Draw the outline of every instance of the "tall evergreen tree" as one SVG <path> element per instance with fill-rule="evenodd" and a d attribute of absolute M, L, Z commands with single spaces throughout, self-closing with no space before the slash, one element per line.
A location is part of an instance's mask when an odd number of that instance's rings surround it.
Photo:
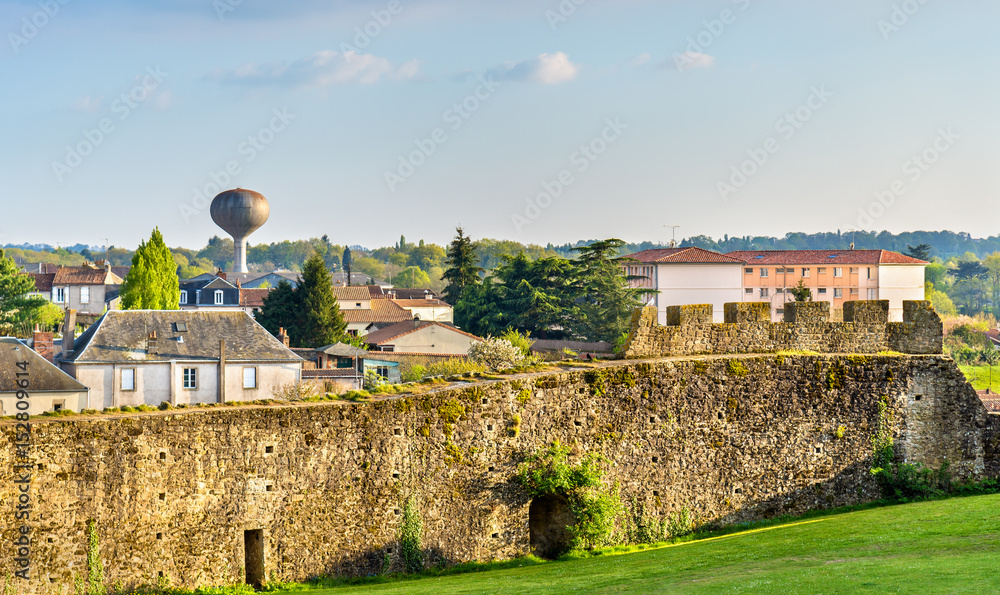
<path fill-rule="evenodd" d="M 655 291 L 632 288 L 629 282 L 636 279 L 625 275 L 622 268 L 632 259 L 620 256 L 625 241 L 613 238 L 572 249 L 581 255 L 575 262 L 579 270 L 578 274 L 581 296 L 580 307 L 582 314 L 581 324 L 576 329 L 591 340 L 612 342 L 628 330 L 633 310 L 642 305 L 642 296 Z"/>
<path fill-rule="evenodd" d="M 921 243 L 915 246 L 907 245 L 906 254 L 916 259 L 928 261 L 929 259 L 932 246 L 926 243 Z"/>
<path fill-rule="evenodd" d="M 292 344 L 298 346 L 300 333 L 298 328 L 299 306 L 295 290 L 288 281 L 281 281 L 263 300 L 261 311 L 256 316 L 256 321 L 274 336 L 278 336 L 280 329 L 284 328 Z"/>
<path fill-rule="evenodd" d="M 142 242 L 132 257 L 132 265 L 121 291 L 122 309 L 179 310 L 179 279 L 177 273 L 177 266 L 170 251 L 167 247 L 159 230 L 155 227 L 148 242 Z"/>
<path fill-rule="evenodd" d="M 347 285 L 350 286 L 351 284 L 352 256 L 351 251 L 349 247 L 345 247 L 342 258 L 342 265 L 347 274 Z"/>
<path fill-rule="evenodd" d="M 299 346 L 318 347 L 335 343 L 345 334 L 347 325 L 339 309 L 339 305 L 333 292 L 331 276 L 321 256 L 314 254 L 305 264 L 295 292 L 299 308 L 299 318 L 296 326 L 297 338 L 296 342 Z"/>
<path fill-rule="evenodd" d="M 464 230 L 460 226 L 456 230 L 457 234 L 447 250 L 447 269 L 441 279 L 449 282 L 443 292 L 445 301 L 453 306 L 457 304 L 466 288 L 477 286 L 480 282 L 480 273 L 484 270 L 477 265 L 478 260 L 470 237 L 464 235 Z"/>

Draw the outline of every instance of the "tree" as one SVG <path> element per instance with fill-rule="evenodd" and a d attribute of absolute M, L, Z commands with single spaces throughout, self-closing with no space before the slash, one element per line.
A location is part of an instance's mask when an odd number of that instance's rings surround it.
<path fill-rule="evenodd" d="M 131 269 L 121 289 L 122 309 L 173 310 L 179 309 L 179 280 L 173 256 L 167 247 L 158 228 L 154 229 L 148 242 L 143 241 L 133 255 Z"/>
<path fill-rule="evenodd" d="M 10 336 L 27 337 L 35 324 L 50 325 L 59 317 L 52 309 L 59 309 L 40 296 L 29 297 L 28 294 L 36 290 L 33 276 L 22 274 L 13 259 L 6 256 L 4 250 L 0 248 L 0 333 Z"/>
<path fill-rule="evenodd" d="M 930 256 L 930 252 L 932 248 L 931 244 L 921 243 L 915 246 L 907 245 L 906 255 L 907 255 L 920 260 L 928 261 Z"/>
<path fill-rule="evenodd" d="M 624 241 L 613 238 L 573 249 L 580 255 L 576 262 L 580 297 L 580 309 L 584 318 L 575 330 L 591 341 L 615 341 L 619 336 L 628 331 L 633 311 L 642 305 L 642 297 L 654 291 L 631 287 L 630 281 L 637 280 L 623 274 L 624 266 L 633 259 L 619 255 L 625 245 Z"/>
<path fill-rule="evenodd" d="M 299 319 L 295 329 L 297 335 L 295 343 L 300 346 L 318 347 L 336 343 L 345 333 L 347 325 L 340 311 L 337 300 L 333 292 L 331 276 L 325 265 L 323 258 L 317 254 L 307 260 L 295 291 L 299 310 Z"/>
<path fill-rule="evenodd" d="M 988 271 L 978 260 L 965 260 L 959 262 L 955 271 L 955 277 L 959 280 L 976 279 L 980 279 L 985 277 Z"/>
<path fill-rule="evenodd" d="M 797 285 L 788 291 L 792 294 L 796 302 L 801 302 L 812 301 L 812 293 L 810 289 L 805 286 L 804 282 L 801 278 Z"/>
<path fill-rule="evenodd" d="M 416 267 L 411 266 L 406 268 L 399 272 L 393 280 L 394 286 L 401 288 L 426 288 L 430 286 L 431 280 L 427 273 Z"/>
<path fill-rule="evenodd" d="M 1000 308 L 1000 252 L 995 252 L 985 258 L 982 263 L 987 271 L 986 276 L 990 284 L 992 305 L 994 309 Z"/>
<path fill-rule="evenodd" d="M 444 301 L 454 306 L 459 300 L 466 288 L 480 284 L 480 273 L 484 270 L 477 265 L 478 260 L 471 239 L 465 235 L 462 227 L 456 228 L 457 235 L 448 247 L 446 264 L 449 266 L 442 276 L 442 280 L 446 280 L 448 284 L 444 290 Z"/>
<path fill-rule="evenodd" d="M 293 344 L 298 345 L 299 333 L 298 329 L 299 307 L 294 289 L 289 282 L 284 280 L 279 282 L 275 289 L 268 294 L 263 300 L 261 311 L 256 316 L 256 321 L 274 336 L 278 336 L 280 329 L 284 328 L 290 339 L 294 336 L 296 340 Z"/>
<path fill-rule="evenodd" d="M 345 247 L 342 258 L 342 265 L 347 274 L 347 286 L 351 285 L 352 256 L 351 251 L 349 247 Z"/>

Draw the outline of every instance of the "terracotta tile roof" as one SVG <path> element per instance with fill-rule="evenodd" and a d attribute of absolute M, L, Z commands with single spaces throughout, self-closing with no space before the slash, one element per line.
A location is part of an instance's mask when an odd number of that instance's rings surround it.
<path fill-rule="evenodd" d="M 335 297 L 340 301 L 347 301 L 368 300 L 372 299 L 372 294 L 368 286 L 351 286 L 347 287 L 333 287 Z"/>
<path fill-rule="evenodd" d="M 409 289 L 411 288 L 395 288 L 387 290 L 391 295 L 390 296 L 397 300 L 408 299 L 436 299 L 440 297 L 437 293 L 429 289 L 421 288 Z"/>
<path fill-rule="evenodd" d="M 444 307 L 451 308 L 451 305 L 441 300 L 435 299 L 394 299 L 393 302 L 404 308 L 411 308 Z"/>
<path fill-rule="evenodd" d="M 977 392 L 983 404 L 990 413 L 1000 413 L 1000 395 L 987 389 L 978 391 Z"/>
<path fill-rule="evenodd" d="M 272 290 L 271 288 L 252 288 L 254 289 L 241 288 L 240 290 L 239 305 L 246 307 L 262 307 L 264 298 L 268 296 Z"/>
<path fill-rule="evenodd" d="M 694 247 L 681 248 L 651 249 L 628 255 L 627 258 L 631 258 L 643 263 L 709 263 L 740 264 L 742 260 L 716 252 Z"/>
<path fill-rule="evenodd" d="M 370 333 L 363 338 L 366 344 L 373 345 L 379 345 L 430 326 L 435 325 L 476 340 L 482 340 L 481 338 L 461 330 L 456 327 L 434 321 L 407 321 L 387 327 L 377 331 Z"/>
<path fill-rule="evenodd" d="M 52 290 L 53 281 L 55 277 L 55 273 L 27 273 L 34 278 L 35 282 L 36 291 L 48 293 Z"/>
<path fill-rule="evenodd" d="M 65 285 L 119 285 L 123 282 L 121 278 L 103 268 L 95 268 L 87 266 L 81 267 L 62 267 L 57 269 L 53 283 L 58 286 Z"/>
<path fill-rule="evenodd" d="M 413 315 L 411 311 L 401 307 L 392 300 L 379 299 L 371 300 L 371 309 L 345 309 L 340 311 L 347 323 L 359 323 L 388 322 L 392 323 L 413 320 Z"/>
<path fill-rule="evenodd" d="M 897 253 L 885 250 L 776 250 L 754 251 L 735 251 L 727 253 L 728 256 L 742 260 L 748 264 L 781 265 L 787 264 L 796 265 L 864 265 L 887 264 L 927 264 L 927 262 Z"/>

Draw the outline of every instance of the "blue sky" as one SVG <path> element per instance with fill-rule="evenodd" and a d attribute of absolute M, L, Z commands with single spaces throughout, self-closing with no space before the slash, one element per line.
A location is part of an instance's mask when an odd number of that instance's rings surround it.
<path fill-rule="evenodd" d="M 218 188 L 241 186 L 261 191 L 271 202 L 271 220 L 250 239 L 255 243 L 328 234 L 336 243 L 388 246 L 401 235 L 445 244 L 460 224 L 472 235 L 541 243 L 614 236 L 632 241 L 670 239 L 669 225 L 680 225 L 678 235 L 781 235 L 788 231 L 952 229 L 979 236 L 997 233 L 1000 142 L 995 24 L 1000 5 L 983 0 L 694 1 L 592 0 L 505 1 L 456 0 L 371 2 L 226 0 L 177 0 L 162 4 L 101 0 L 0 1 L 0 98 L 3 108 L 0 177 L 6 190 L 0 241 L 134 245 L 158 225 L 171 245 L 198 247 L 218 231 L 199 197 Z"/>

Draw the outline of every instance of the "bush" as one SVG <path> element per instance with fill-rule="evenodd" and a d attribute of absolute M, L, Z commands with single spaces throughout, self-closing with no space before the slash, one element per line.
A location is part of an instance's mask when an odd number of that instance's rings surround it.
<path fill-rule="evenodd" d="M 469 352 L 469 357 L 472 362 L 485 366 L 488 370 L 493 371 L 512 369 L 523 363 L 526 358 L 521 349 L 513 345 L 510 341 L 500 338 L 488 337 L 484 340 L 471 345 Z"/>
<path fill-rule="evenodd" d="M 416 382 L 422 380 L 427 374 L 427 368 L 424 366 L 419 364 L 415 364 L 402 371 L 402 380 L 405 382 Z"/>
<path fill-rule="evenodd" d="M 301 401 L 313 397 L 317 395 L 317 389 L 312 383 L 300 381 L 296 383 L 290 383 L 277 387 L 274 391 L 273 398 L 277 400 L 292 401 Z"/>
<path fill-rule="evenodd" d="M 512 345 L 520 350 L 522 354 L 525 358 L 531 357 L 531 347 L 533 342 L 530 338 L 530 331 L 526 331 L 523 335 L 514 329 L 510 328 L 502 335 L 498 338 L 508 341 Z"/>

